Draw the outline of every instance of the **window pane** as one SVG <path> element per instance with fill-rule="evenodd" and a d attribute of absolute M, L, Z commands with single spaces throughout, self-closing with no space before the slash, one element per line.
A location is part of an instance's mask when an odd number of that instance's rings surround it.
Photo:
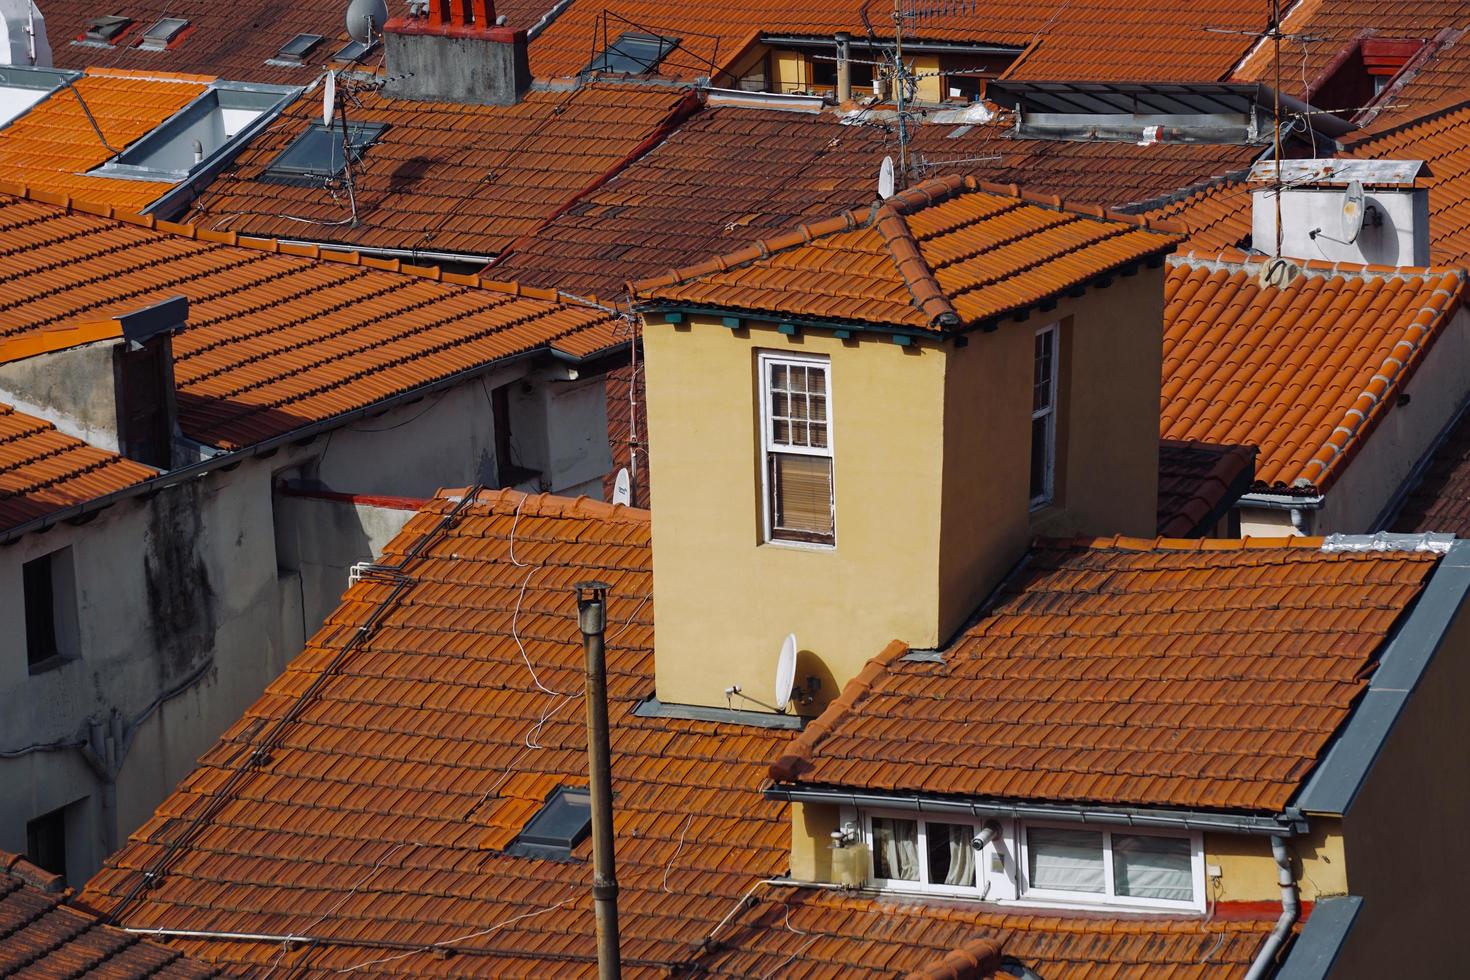
<path fill-rule="evenodd" d="M 790 430 L 789 423 L 781 420 L 774 420 L 772 424 L 772 441 L 778 444 L 785 445 L 790 445 Z"/>
<path fill-rule="evenodd" d="M 1103 834 L 1094 832 L 1046 828 L 1028 828 L 1026 833 L 1029 877 L 1031 888 L 1096 893 L 1105 893 L 1103 843 Z"/>
<path fill-rule="evenodd" d="M 825 457 L 772 454 L 773 528 L 829 538 L 833 533 L 833 520 L 831 499 L 832 461 Z"/>
<path fill-rule="evenodd" d="M 787 366 L 780 364 L 776 364 L 771 366 L 771 383 L 774 388 L 785 388 L 787 383 Z"/>
<path fill-rule="evenodd" d="M 814 394 L 810 396 L 809 408 L 810 418 L 814 421 L 826 421 L 826 400 L 824 395 L 818 394 Z"/>
<path fill-rule="evenodd" d="M 918 881 L 918 826 L 915 820 L 873 818 L 873 853 L 875 877 L 882 879 Z"/>
<path fill-rule="evenodd" d="M 790 386 L 792 391 L 798 393 L 804 393 L 808 391 L 808 381 L 809 369 L 804 367 L 792 367 L 790 373 Z"/>
<path fill-rule="evenodd" d="M 1190 840 L 1183 838 L 1113 834 L 1112 839 L 1114 871 L 1114 890 L 1116 895 L 1187 902 L 1195 900 Z"/>
<path fill-rule="evenodd" d="M 812 424 L 810 427 L 810 440 L 809 445 L 816 448 L 827 448 L 827 432 L 826 427 L 822 425 Z"/>
<path fill-rule="evenodd" d="M 971 843 L 976 831 L 973 826 L 926 822 L 926 848 L 928 859 L 928 879 L 931 884 L 956 885 L 975 885 L 975 853 Z"/>
<path fill-rule="evenodd" d="M 1051 450 L 1052 416 L 1048 415 L 1032 420 L 1030 471 L 1030 497 L 1033 502 L 1049 498 L 1048 478 Z"/>
<path fill-rule="evenodd" d="M 772 392 L 771 408 L 773 416 L 780 417 L 791 417 L 789 400 L 789 396 L 783 392 L 779 391 Z"/>

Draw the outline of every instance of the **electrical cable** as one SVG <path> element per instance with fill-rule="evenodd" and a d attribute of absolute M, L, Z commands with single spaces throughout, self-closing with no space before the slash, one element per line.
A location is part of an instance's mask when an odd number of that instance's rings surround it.
<path fill-rule="evenodd" d="M 400 960 L 417 954 L 451 946 L 490 934 L 522 920 L 551 912 L 575 903 L 581 896 L 577 895 L 550 906 L 517 915 L 481 930 L 451 939 L 433 943 L 396 955 L 368 961 L 346 968 L 333 971 L 337 974 L 353 973 L 366 968 Z"/>

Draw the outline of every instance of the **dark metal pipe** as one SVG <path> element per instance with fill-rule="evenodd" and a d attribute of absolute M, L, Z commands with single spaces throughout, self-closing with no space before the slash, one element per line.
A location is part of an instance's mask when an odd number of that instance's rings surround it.
<path fill-rule="evenodd" d="M 586 707 L 591 824 L 594 847 L 594 896 L 599 980 L 619 980 L 621 967 L 612 811 L 612 798 L 604 636 L 606 621 L 606 596 L 609 586 L 602 582 L 588 581 L 577 584 L 578 617 L 585 649 Z"/>

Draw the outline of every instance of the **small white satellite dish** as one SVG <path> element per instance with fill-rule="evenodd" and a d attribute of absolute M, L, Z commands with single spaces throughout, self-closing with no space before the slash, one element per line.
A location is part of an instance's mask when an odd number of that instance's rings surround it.
<path fill-rule="evenodd" d="M 330 71 L 325 77 L 323 88 L 322 113 L 322 121 L 324 126 L 330 129 L 334 120 L 336 108 L 336 74 Z"/>
<path fill-rule="evenodd" d="M 620 469 L 616 475 L 612 503 L 616 504 L 631 505 L 631 478 L 627 466 Z"/>
<path fill-rule="evenodd" d="M 795 633 L 787 635 L 782 645 L 778 661 L 775 682 L 775 705 L 778 711 L 785 711 L 790 702 L 795 682 L 797 644 Z"/>
<path fill-rule="evenodd" d="M 886 156 L 881 163 L 878 186 L 878 194 L 880 198 L 886 200 L 893 196 L 895 189 L 895 180 L 894 163 L 891 156 Z"/>
<path fill-rule="evenodd" d="M 346 29 L 353 40 L 365 45 L 372 43 L 375 34 L 380 34 L 387 19 L 387 11 L 386 0 L 351 0 L 346 11 Z"/>
<path fill-rule="evenodd" d="M 1355 242 L 1363 226 L 1366 212 L 1364 191 L 1360 181 L 1352 180 L 1343 194 L 1341 216 L 1341 232 L 1345 243 L 1351 244 Z"/>

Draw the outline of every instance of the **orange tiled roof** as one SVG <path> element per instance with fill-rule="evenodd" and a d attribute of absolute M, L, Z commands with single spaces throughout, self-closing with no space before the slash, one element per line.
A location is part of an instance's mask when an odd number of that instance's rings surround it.
<path fill-rule="evenodd" d="M 205 72 L 236 81 L 305 85 L 315 80 L 331 57 L 349 41 L 344 27 L 345 4 L 338 0 L 222 0 L 181 5 L 174 0 L 135 0 L 106 11 L 93 0 L 45 0 L 44 15 L 56 68 L 82 69 L 96 65 L 145 71 Z M 163 17 L 187 17 L 191 25 L 165 52 L 146 51 L 136 46 L 143 32 Z M 91 19 L 111 11 L 135 20 L 113 47 L 82 41 Z M 495 4 L 497 14 L 507 16 L 511 27 L 527 28 L 551 6 L 551 0 L 501 0 Z M 326 40 L 310 51 L 303 66 L 270 64 L 282 47 L 300 33 L 319 34 Z M 365 59 L 370 66 L 379 63 L 382 53 L 381 47 Z"/>
<path fill-rule="evenodd" d="M 363 247 L 489 255 L 507 248 L 517 237 L 531 233 L 579 194 L 611 174 L 657 139 L 696 103 L 692 90 L 676 87 L 602 83 L 567 91 L 533 90 L 517 106 L 475 106 L 391 100 L 370 91 L 361 93 L 351 121 L 388 125 L 353 170 L 359 222 L 353 227 L 344 187 L 306 187 L 271 182 L 266 172 L 279 153 L 320 118 L 320 93 L 307 93 L 286 108 L 277 122 L 240 153 L 234 166 L 203 191 L 187 218 L 215 230 Z"/>
<path fill-rule="evenodd" d="M 967 327 L 1052 298 L 1094 277 L 1170 252 L 1178 239 L 1150 229 L 1140 218 L 1113 220 L 1098 207 L 1090 215 L 1063 209 L 1058 199 L 1019 198 L 1015 188 L 998 188 L 959 176 L 925 182 L 897 194 L 879 206 L 852 211 L 760 242 L 735 253 L 632 285 L 635 296 L 648 302 L 777 314 L 836 322 L 863 323 L 925 329 Z"/>
<path fill-rule="evenodd" d="M 1317 539 L 1223 541 L 1117 540 L 1040 543 L 978 622 L 944 652 L 942 663 L 902 661 L 906 648 L 896 642 L 862 672 L 771 768 L 778 781 L 964 796 L 1276 812 L 1288 804 L 1365 687 L 1377 650 L 1435 568 L 1436 556 L 1418 553 L 1328 554 Z"/>
<path fill-rule="evenodd" d="M 1252 233 L 1252 187 L 1241 173 L 1226 176 L 1163 198 L 1159 203 L 1140 212 L 1152 219 L 1171 222 L 1183 227 L 1187 234 L 1186 247 L 1205 252 L 1219 251 L 1244 246 Z"/>
<path fill-rule="evenodd" d="M 579 199 L 493 267 L 496 275 L 545 286 L 615 295 L 627 281 L 653 277 L 668 269 L 725 254 L 795 226 L 871 202 L 882 157 L 894 153 L 893 125 L 883 120 L 856 126 L 836 112 L 811 113 L 717 105 L 704 109 L 606 184 Z M 1156 198 L 1177 188 L 1241 168 L 1259 152 L 1258 148 L 1204 144 L 1158 143 L 1144 148 L 1132 143 L 1011 139 L 1003 122 L 977 125 L 932 122 L 912 127 L 912 150 L 930 172 L 966 174 L 1001 184 L 1022 183 L 1029 191 L 1117 207 Z"/>
<path fill-rule="evenodd" d="M 184 295 L 190 300 L 190 324 L 173 337 L 180 423 L 187 435 L 206 443 L 235 449 L 515 354 L 551 347 L 574 357 L 585 357 L 627 342 L 616 321 L 600 310 L 561 303 L 553 293 L 341 253 L 282 245 L 60 201 L 56 205 L 2 195 L 22 189 L 0 185 L 0 256 L 8 273 L 0 281 L 0 342 L 41 336 L 50 329 L 127 312 L 169 296 Z"/>
<path fill-rule="evenodd" d="M 44 187 L 56 193 L 105 200 L 124 210 L 141 211 L 175 186 L 171 183 L 130 180 L 88 175 L 88 171 L 108 161 L 128 145 L 147 134 L 206 90 L 213 77 L 152 72 L 130 72 L 91 68 L 69 88 L 61 88 L 0 130 L 0 179 Z M 78 98 L 78 92 L 97 125 L 95 130 Z"/>
<path fill-rule="evenodd" d="M 103 977 L 113 980 L 186 980 L 222 976 L 218 970 L 197 961 L 186 959 L 177 951 L 100 923 L 95 916 L 70 905 L 71 892 L 63 887 L 61 878 L 37 867 L 20 855 L 0 850 L 0 974 L 38 980 L 60 980 L 82 976 Z"/>
<path fill-rule="evenodd" d="M 991 940 L 1053 980 L 1081 980 L 1105 965 L 1115 977 L 1140 977 L 1171 964 L 1195 977 L 1205 959 L 1228 966 L 1249 961 L 1272 925 L 1275 910 L 1238 922 L 997 908 L 980 904 L 875 900 L 755 885 L 787 869 L 791 829 L 787 805 L 762 797 L 766 764 L 791 733 L 755 726 L 639 716 L 632 709 L 653 691 L 651 547 L 647 512 L 499 490 L 481 494 L 461 509 L 443 496 L 411 520 L 381 559 L 404 567 L 405 579 L 382 571 L 353 585 L 321 631 L 86 888 L 85 900 L 129 926 L 314 937 L 309 944 L 176 938 L 173 947 L 231 968 L 320 978 L 345 969 L 364 976 L 585 976 L 596 971 L 593 914 L 588 886 L 590 839 L 575 847 L 571 863 L 512 856 L 504 850 L 553 788 L 585 781 L 585 730 L 580 703 L 583 656 L 570 586 L 591 576 L 609 582 L 608 677 L 624 975 L 645 978 L 680 971 L 743 976 L 826 971 L 873 978 L 917 970 L 972 942 Z M 703 942 L 729 914 L 716 943 Z"/>
<path fill-rule="evenodd" d="M 1258 447 L 1257 487 L 1326 491 L 1388 410 L 1462 300 L 1467 276 L 1459 269 L 1416 270 L 1306 263 L 1302 274 L 1285 287 L 1262 287 L 1258 282 L 1262 261 L 1234 252 L 1173 258 L 1166 281 L 1161 434 L 1166 439 L 1186 439 Z"/>
<path fill-rule="evenodd" d="M 72 505 L 83 503 L 135 485 L 157 474 L 153 469 L 57 431 L 50 422 L 17 411 L 0 402 L 0 530 L 5 530 Z"/>
<path fill-rule="evenodd" d="M 1243 446 L 1222 446 L 1206 443 L 1161 439 L 1159 458 L 1160 479 L 1159 484 L 1157 533 L 1163 537 L 1183 538 L 1209 534 L 1208 524 L 1250 487 L 1253 478 L 1256 450 Z"/>

